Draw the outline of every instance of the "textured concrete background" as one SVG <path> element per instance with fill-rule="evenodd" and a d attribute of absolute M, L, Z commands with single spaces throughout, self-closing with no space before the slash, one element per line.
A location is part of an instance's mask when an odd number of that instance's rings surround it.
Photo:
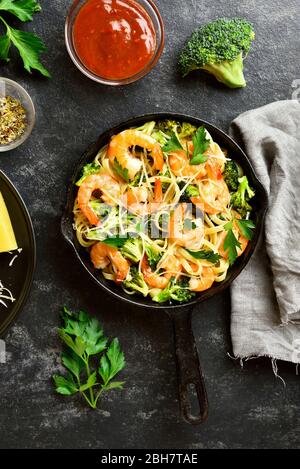
<path fill-rule="evenodd" d="M 70 0 L 43 0 L 43 11 L 28 28 L 32 28 L 45 39 L 50 50 L 43 60 L 54 76 L 51 81 L 27 75 L 15 60 L 7 66 L 1 65 L 1 75 L 15 79 L 27 88 L 36 103 L 37 125 L 29 141 L 19 149 L 0 156 L 0 166 L 18 187 L 28 205 L 36 231 L 38 250 L 37 270 L 30 298 L 20 317 L 7 335 L 8 363 L 0 366 L 0 447 L 131 448 L 269 448 L 273 447 L 290 448 L 300 446 L 300 382 L 293 366 L 279 362 L 279 371 L 287 383 L 286 389 L 274 378 L 269 360 L 255 360 L 246 363 L 244 370 L 226 355 L 230 348 L 229 323 L 230 304 L 228 294 L 201 305 L 201 312 L 194 317 L 194 329 L 204 369 L 210 402 L 210 416 L 207 424 L 196 428 L 183 423 L 179 416 L 171 324 L 166 316 L 136 309 L 118 303 L 98 290 L 83 271 L 62 239 L 59 226 L 68 178 L 81 153 L 105 129 L 127 118 L 156 110 L 186 112 L 212 122 L 227 130 L 231 120 L 241 112 L 276 100 L 291 99 L 293 79 L 300 78 L 299 63 L 299 39 L 300 9 L 298 0 L 184 0 L 156 0 L 166 25 L 166 49 L 158 65 L 143 81 L 123 88 L 102 87 L 82 76 L 69 60 L 64 43 L 64 21 Z M 124 377 L 128 383 L 123 391 L 111 393 L 103 399 L 100 411 L 92 412 L 75 399 L 68 400 L 54 395 L 50 377 L 58 369 L 60 345 L 56 333 L 62 304 L 85 309 L 98 316 L 108 334 L 118 335 L 126 353 L 127 367 Z M 230 16 L 241 15 L 253 21 L 258 37 L 245 65 L 249 85 L 246 89 L 233 91 L 226 89 L 210 78 L 197 73 L 183 80 L 177 76 L 175 67 L 177 51 L 190 31 L 200 23 L 224 15 Z"/>

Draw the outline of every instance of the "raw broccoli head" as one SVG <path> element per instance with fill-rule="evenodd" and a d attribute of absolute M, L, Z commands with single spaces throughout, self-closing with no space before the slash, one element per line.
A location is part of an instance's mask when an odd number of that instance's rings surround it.
<path fill-rule="evenodd" d="M 239 171 L 237 166 L 235 162 L 231 160 L 226 162 L 225 167 L 223 173 L 223 177 L 230 191 L 232 192 L 237 190 L 239 185 L 238 178 L 239 180 Z"/>
<path fill-rule="evenodd" d="M 197 29 L 187 41 L 179 59 L 179 69 L 181 74 L 185 76 L 192 71 L 198 69 L 202 69 L 212 74 L 221 82 L 232 88 L 246 87 L 246 84 L 243 72 L 243 55 L 248 53 L 255 35 L 252 25 L 246 20 L 239 18 L 229 19 L 223 18 L 212 22 Z"/>
<path fill-rule="evenodd" d="M 231 197 L 231 205 L 244 219 L 247 215 L 247 213 L 252 211 L 252 208 L 248 201 L 253 198 L 255 194 L 254 190 L 249 186 L 248 177 L 244 176 L 238 179 L 239 185 L 237 190 Z"/>
<path fill-rule="evenodd" d="M 195 295 L 195 293 L 189 290 L 189 278 L 184 278 L 176 282 L 173 277 L 166 288 L 152 298 L 153 301 L 160 303 L 162 303 L 174 301 L 182 303 L 183 302 L 187 302 L 191 300 Z"/>
<path fill-rule="evenodd" d="M 124 244 L 121 249 L 121 252 L 123 256 L 132 261 L 137 264 L 141 259 L 143 254 L 143 249 L 142 242 L 140 238 L 129 238 Z"/>
<path fill-rule="evenodd" d="M 131 291 L 135 291 L 142 294 L 145 298 L 148 295 L 149 291 L 149 289 L 143 277 L 136 266 L 131 266 L 130 271 L 130 273 L 128 277 L 122 284 L 123 287 L 127 290 Z"/>

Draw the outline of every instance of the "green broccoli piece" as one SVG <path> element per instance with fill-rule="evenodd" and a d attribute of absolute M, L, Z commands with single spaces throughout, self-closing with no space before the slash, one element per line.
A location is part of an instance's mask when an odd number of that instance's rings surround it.
<path fill-rule="evenodd" d="M 186 138 L 191 137 L 197 132 L 197 127 L 189 123 L 185 122 L 181 123 L 177 121 L 173 120 L 165 120 L 157 123 L 155 128 L 157 131 L 152 134 L 153 137 L 157 136 L 161 138 L 164 137 L 166 143 L 168 139 L 172 137 L 174 132 L 180 140 Z"/>
<path fill-rule="evenodd" d="M 136 292 L 140 293 L 145 297 L 149 294 L 149 289 L 143 277 L 136 266 L 131 266 L 129 276 L 122 284 L 123 288 L 127 290 Z"/>
<path fill-rule="evenodd" d="M 138 130 L 149 135 L 151 135 L 156 124 L 155 121 L 149 121 L 151 122 L 147 122 L 141 126 L 136 128 L 135 130 Z"/>
<path fill-rule="evenodd" d="M 154 246 L 147 243 L 146 245 L 145 243 L 145 251 L 147 255 L 148 261 L 148 263 L 152 271 L 155 271 L 157 267 L 157 265 L 160 260 L 162 256 L 161 252 L 158 251 Z"/>
<path fill-rule="evenodd" d="M 124 257 L 130 260 L 135 263 L 137 263 L 141 260 L 143 253 L 143 247 L 142 242 L 140 238 L 129 238 L 124 244 L 121 249 L 121 252 Z"/>
<path fill-rule="evenodd" d="M 246 83 L 243 72 L 243 55 L 248 53 L 255 36 L 252 24 L 245 19 L 237 18 L 232 19 L 222 18 L 214 21 L 198 28 L 191 36 L 186 43 L 180 55 L 179 62 L 179 69 L 181 74 L 185 76 L 192 71 L 198 69 L 204 70 L 215 76 L 216 79 L 231 88 L 236 88 L 245 87 Z"/>
<path fill-rule="evenodd" d="M 185 122 L 184 122 L 182 123 L 181 123 L 179 128 L 177 130 L 179 138 L 182 139 L 186 138 L 191 137 L 196 133 L 197 129 L 197 127 L 189 123 Z"/>
<path fill-rule="evenodd" d="M 81 185 L 83 182 L 89 175 L 99 172 L 100 168 L 100 165 L 97 163 L 93 162 L 85 165 L 82 170 L 82 174 L 81 177 L 76 183 L 77 186 L 81 186 Z"/>
<path fill-rule="evenodd" d="M 172 278 L 169 283 L 167 287 L 159 293 L 155 295 L 152 299 L 154 302 L 163 303 L 169 301 L 171 302 L 172 300 L 180 303 L 189 301 L 197 295 L 189 289 L 189 278 L 184 278 L 176 282 L 174 278 Z"/>
<path fill-rule="evenodd" d="M 194 197 L 198 197 L 200 194 L 198 186 L 194 185 L 188 185 L 185 190 L 185 195 L 189 198 Z"/>
<path fill-rule="evenodd" d="M 223 173 L 223 177 L 230 191 L 233 192 L 237 190 L 239 185 L 238 178 L 239 180 L 239 170 L 235 162 L 231 160 L 226 162 L 225 167 Z"/>
<path fill-rule="evenodd" d="M 163 146 L 168 142 L 169 138 L 170 137 L 163 132 L 164 131 L 159 130 L 158 131 L 154 131 L 151 136 L 162 146 Z"/>
<path fill-rule="evenodd" d="M 252 212 L 252 208 L 248 201 L 253 198 L 255 194 L 254 190 L 249 186 L 248 177 L 244 176 L 238 179 L 239 184 L 238 188 L 236 192 L 232 194 L 231 199 L 231 204 L 234 209 L 243 217 L 241 218 L 246 218 L 248 212 Z"/>

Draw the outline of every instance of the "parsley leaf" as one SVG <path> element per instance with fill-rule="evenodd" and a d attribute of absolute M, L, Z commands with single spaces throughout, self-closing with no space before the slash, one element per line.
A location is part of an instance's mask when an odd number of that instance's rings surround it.
<path fill-rule="evenodd" d="M 124 237 L 110 237 L 103 240 L 102 241 L 102 242 L 112 247 L 119 248 L 123 247 L 128 238 Z"/>
<path fill-rule="evenodd" d="M 162 148 L 162 151 L 166 153 L 173 152 L 171 151 L 183 150 L 183 147 L 176 133 L 172 131 L 171 136 L 171 137 L 167 142 Z"/>
<path fill-rule="evenodd" d="M 75 394 L 78 392 L 78 388 L 77 388 L 71 375 L 68 375 L 68 377 L 66 377 L 58 375 L 54 375 L 53 378 L 56 388 L 56 392 L 63 395 L 68 396 Z"/>
<path fill-rule="evenodd" d="M 126 181 L 124 182 L 129 182 L 128 168 L 123 168 L 120 164 L 116 158 L 115 157 L 113 165 L 114 169 L 118 176 L 119 176 Z"/>
<path fill-rule="evenodd" d="M 119 342 L 116 337 L 111 343 L 106 353 L 101 358 L 100 362 L 99 373 L 103 380 L 105 387 L 125 366 L 125 362 L 124 355 L 120 348 Z"/>
<path fill-rule="evenodd" d="M 194 148 L 193 155 L 190 161 L 190 165 L 198 165 L 206 162 L 208 158 L 208 157 L 204 155 L 205 152 L 208 148 L 210 144 L 210 140 L 207 136 L 205 127 L 201 126 L 196 132 L 194 136 L 193 137 L 193 142 Z"/>
<path fill-rule="evenodd" d="M 0 59 L 1 59 L 7 62 L 9 61 L 9 52 L 11 43 L 9 38 L 7 34 L 6 35 L 0 36 Z"/>
<path fill-rule="evenodd" d="M 41 7 L 36 0 L 0 0 L 0 10 L 8 11 L 10 13 L 14 15 L 18 18 L 24 22 L 33 20 L 33 14 L 37 12 L 41 11 Z"/>
<path fill-rule="evenodd" d="M 53 378 L 57 393 L 67 396 L 80 393 L 91 407 L 96 409 L 98 400 L 103 392 L 112 389 L 122 388 L 124 382 L 116 381 L 111 381 L 125 366 L 124 354 L 121 350 L 118 339 L 113 339 L 108 347 L 108 339 L 104 335 L 103 330 L 99 322 L 96 318 L 90 318 L 88 314 L 84 312 L 74 313 L 65 307 L 62 316 L 65 325 L 58 330 L 61 339 L 65 345 L 65 349 L 61 356 L 62 364 L 67 370 L 66 375 L 54 375 Z M 101 364 L 98 369 L 96 363 Z M 90 358 L 97 355 L 96 359 Z"/>
<path fill-rule="evenodd" d="M 254 234 L 253 231 L 255 228 L 255 224 L 250 220 L 237 219 L 235 220 L 240 231 L 242 235 L 243 236 L 248 240 L 252 240 Z"/>
<path fill-rule="evenodd" d="M 218 253 L 214 253 L 214 252 L 210 250 L 206 250 L 196 251 L 198 252 L 187 250 L 191 256 L 192 256 L 196 259 L 201 259 L 206 260 L 214 264 L 215 264 L 219 261 L 221 257 Z"/>
<path fill-rule="evenodd" d="M 228 252 L 228 257 L 230 265 L 232 265 L 235 261 L 237 259 L 238 255 L 237 249 L 242 247 L 240 243 L 236 237 L 233 231 L 233 221 L 229 221 L 224 227 L 224 228 L 227 232 L 226 239 L 225 237 L 224 244 L 224 250 Z"/>
<path fill-rule="evenodd" d="M 6 48 L 9 47 L 7 42 L 9 39 L 9 45 L 12 43 L 19 51 L 21 57 L 23 61 L 24 67 L 27 71 L 31 73 L 31 69 L 36 69 L 46 77 L 50 77 L 49 73 L 39 60 L 39 55 L 47 50 L 41 39 L 39 37 L 32 33 L 22 31 L 12 28 L 5 23 L 7 28 Z"/>

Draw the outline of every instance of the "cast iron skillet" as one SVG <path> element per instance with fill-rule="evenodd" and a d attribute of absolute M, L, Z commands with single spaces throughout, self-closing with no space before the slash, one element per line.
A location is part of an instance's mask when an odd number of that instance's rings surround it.
<path fill-rule="evenodd" d="M 34 232 L 32 223 L 24 202 L 17 190 L 4 173 L 0 169 L 0 188 L 9 212 L 18 245 L 23 250 L 14 262 L 12 267 L 8 266 L 14 255 L 7 253 L 0 254 L 0 278 L 6 287 L 10 289 L 17 300 L 13 303 L 9 303 L 7 309 L 0 305 L 0 337 L 6 332 L 8 328 L 13 322 L 24 305 L 30 290 L 34 274 L 36 259 L 36 246 Z"/>
<path fill-rule="evenodd" d="M 78 259 L 90 275 L 102 289 L 120 300 L 128 302 L 134 305 L 155 309 L 159 309 L 167 313 L 174 323 L 175 345 L 179 385 L 179 396 L 181 411 L 184 420 L 192 424 L 199 424 L 206 420 L 208 413 L 208 401 L 195 342 L 191 326 L 191 319 L 194 306 L 207 299 L 225 290 L 238 275 L 246 265 L 254 251 L 262 228 L 267 202 L 265 190 L 257 178 L 247 157 L 240 147 L 228 136 L 218 128 L 200 119 L 181 114 L 169 113 L 159 113 L 133 118 L 101 134 L 96 143 L 90 146 L 81 158 L 70 181 L 65 212 L 62 218 L 61 228 L 64 237 L 72 247 Z M 230 269 L 226 280 L 222 283 L 213 285 L 210 289 L 202 293 L 195 299 L 183 305 L 158 305 L 152 302 L 151 299 L 128 295 L 119 287 L 111 282 L 104 279 L 101 273 L 95 269 L 90 261 L 88 253 L 79 244 L 72 226 L 73 220 L 73 207 L 77 192 L 75 182 L 79 179 L 83 166 L 93 160 L 98 152 L 110 139 L 114 135 L 128 128 L 143 125 L 146 121 L 157 120 L 172 119 L 189 122 L 197 126 L 205 125 L 215 141 L 228 150 L 228 154 L 241 165 L 250 182 L 251 186 L 255 188 L 256 195 L 253 200 L 256 220 L 256 230 L 254 238 L 249 244 L 245 252 Z M 190 398 L 193 387 L 196 392 L 199 405 L 199 413 L 193 414 Z"/>

